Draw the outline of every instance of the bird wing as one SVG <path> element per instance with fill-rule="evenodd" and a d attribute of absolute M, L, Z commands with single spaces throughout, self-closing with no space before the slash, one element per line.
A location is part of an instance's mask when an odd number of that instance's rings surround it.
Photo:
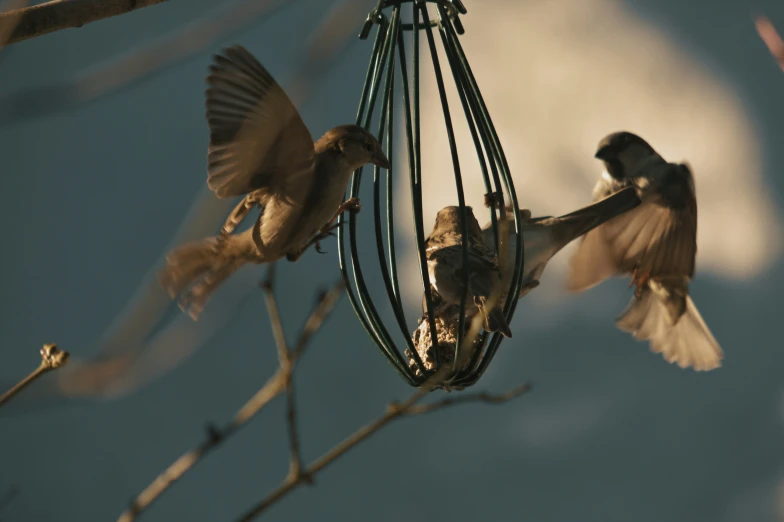
<path fill-rule="evenodd" d="M 619 180 L 614 178 L 606 171 L 604 171 L 595 185 L 592 194 L 592 201 L 597 202 L 627 187 L 632 186 L 632 182 L 628 179 Z"/>
<path fill-rule="evenodd" d="M 210 139 L 208 153 L 208 186 L 220 199 L 241 195 L 264 187 L 283 194 L 313 178 L 315 155 L 313 139 L 292 102 L 266 69 L 243 47 L 236 45 L 215 56 L 207 80 L 209 87 L 206 94 L 207 119 L 210 130 Z"/>
<path fill-rule="evenodd" d="M 697 371 L 711 370 L 719 367 L 723 358 L 723 353 L 718 343 L 708 328 L 690 297 L 685 295 L 685 312 L 673 325 L 668 303 L 646 286 L 640 298 L 633 297 L 631 303 L 615 323 L 619 329 L 629 332 L 638 340 L 650 340 L 650 347 L 653 352 L 662 354 L 668 362 L 677 364 L 682 368 L 692 367 Z"/>
<path fill-rule="evenodd" d="M 496 288 L 496 286 L 500 281 L 500 273 L 497 258 L 493 250 L 481 243 L 477 242 L 473 242 L 469 245 L 468 252 L 469 280 L 470 291 L 474 296 L 489 297 Z M 457 255 L 462 256 L 461 246 L 457 246 Z"/>
<path fill-rule="evenodd" d="M 643 203 L 637 207 L 608 221 L 587 233 L 572 259 L 568 286 L 571 291 L 585 290 L 618 273 L 630 273 L 637 270 L 652 277 L 684 275 L 692 277 L 694 272 L 696 249 L 697 209 L 693 190 L 689 190 L 685 204 L 678 206 L 665 206 L 655 199 Z"/>
<path fill-rule="evenodd" d="M 568 214 L 555 218 L 544 219 L 538 222 L 545 226 L 552 227 L 554 238 L 557 243 L 559 250 L 575 239 L 585 234 L 613 218 L 639 206 L 640 202 L 635 187 L 627 186 L 589 205 Z"/>

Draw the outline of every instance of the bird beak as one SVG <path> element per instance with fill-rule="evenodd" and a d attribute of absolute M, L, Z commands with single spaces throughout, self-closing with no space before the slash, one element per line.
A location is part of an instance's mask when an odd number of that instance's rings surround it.
<path fill-rule="evenodd" d="M 595 158 L 602 160 L 608 160 L 614 157 L 615 153 L 614 148 L 610 145 L 605 145 L 598 150 L 595 154 Z"/>
<path fill-rule="evenodd" d="M 387 157 L 385 156 L 383 152 L 379 151 L 372 156 L 371 163 L 387 170 L 391 168 L 391 164 Z"/>

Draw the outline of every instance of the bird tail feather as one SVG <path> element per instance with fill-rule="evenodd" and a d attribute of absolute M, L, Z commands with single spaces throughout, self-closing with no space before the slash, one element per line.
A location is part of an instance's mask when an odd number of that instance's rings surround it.
<path fill-rule="evenodd" d="M 247 262 L 261 262 L 261 260 L 248 255 L 248 251 L 244 235 L 231 235 L 220 239 L 213 237 L 186 244 L 175 249 L 167 255 L 166 266 L 158 274 L 159 281 L 172 299 L 179 297 L 179 306 L 196 321 L 211 296 L 223 282 Z"/>
<path fill-rule="evenodd" d="M 499 332 L 506 337 L 511 338 L 512 334 L 502 310 L 500 307 L 496 306 L 488 313 L 484 310 L 482 311 L 485 320 L 483 328 L 489 332 Z"/>
<path fill-rule="evenodd" d="M 699 313 L 691 298 L 687 295 L 685 311 L 677 320 L 673 321 L 671 312 L 661 296 L 645 288 L 639 298 L 635 296 L 616 322 L 618 328 L 632 334 L 637 340 L 649 340 L 651 350 L 662 355 L 668 362 L 677 364 L 682 368 L 692 367 L 695 371 L 707 371 L 720 367 L 723 356 L 723 352 Z"/>

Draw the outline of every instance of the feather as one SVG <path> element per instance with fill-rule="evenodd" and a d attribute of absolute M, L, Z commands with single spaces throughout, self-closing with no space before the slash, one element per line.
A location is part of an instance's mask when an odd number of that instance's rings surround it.
<path fill-rule="evenodd" d="M 616 322 L 619 329 L 631 333 L 637 340 L 649 340 L 651 350 L 662 355 L 668 362 L 677 364 L 682 368 L 692 367 L 695 371 L 707 371 L 720 367 L 723 356 L 721 348 L 702 318 L 689 295 L 678 296 L 674 299 L 684 301 L 684 311 L 674 324 L 670 310 L 673 305 L 663 292 L 653 290 L 650 285 L 642 291 L 640 298 L 634 297 L 626 309 Z"/>
<path fill-rule="evenodd" d="M 257 189 L 271 187 L 284 195 L 294 190 L 313 175 L 315 154 L 313 139 L 292 102 L 266 69 L 243 47 L 236 45 L 215 56 L 207 81 L 209 86 L 206 100 L 207 118 L 210 130 L 210 140 L 208 152 L 208 186 L 221 198 L 242 195 Z"/>

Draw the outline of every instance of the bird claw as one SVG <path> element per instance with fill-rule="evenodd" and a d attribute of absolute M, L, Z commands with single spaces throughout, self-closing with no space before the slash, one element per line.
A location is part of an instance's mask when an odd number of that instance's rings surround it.
<path fill-rule="evenodd" d="M 179 308 L 184 312 L 188 314 L 193 321 L 197 321 L 204 307 L 204 303 L 201 297 L 205 283 L 202 282 L 192 289 L 183 294 L 177 301 Z"/>
<path fill-rule="evenodd" d="M 361 206 L 359 198 L 353 197 L 343 203 L 340 208 L 341 212 L 347 210 L 356 213 L 360 212 Z"/>
<path fill-rule="evenodd" d="M 340 227 L 341 223 L 335 223 L 326 226 L 320 230 L 320 233 L 313 238 L 303 249 L 303 252 L 315 244 L 315 250 L 320 254 L 324 254 L 328 252 L 322 250 L 320 245 L 320 241 L 327 238 L 331 236 L 335 236 L 334 230 Z"/>
<path fill-rule="evenodd" d="M 329 236 L 337 236 L 334 232 L 334 230 L 338 229 L 341 225 L 340 221 L 337 223 L 331 225 L 331 226 L 324 228 L 322 228 L 321 233 L 320 235 L 324 237 L 325 238 Z"/>

